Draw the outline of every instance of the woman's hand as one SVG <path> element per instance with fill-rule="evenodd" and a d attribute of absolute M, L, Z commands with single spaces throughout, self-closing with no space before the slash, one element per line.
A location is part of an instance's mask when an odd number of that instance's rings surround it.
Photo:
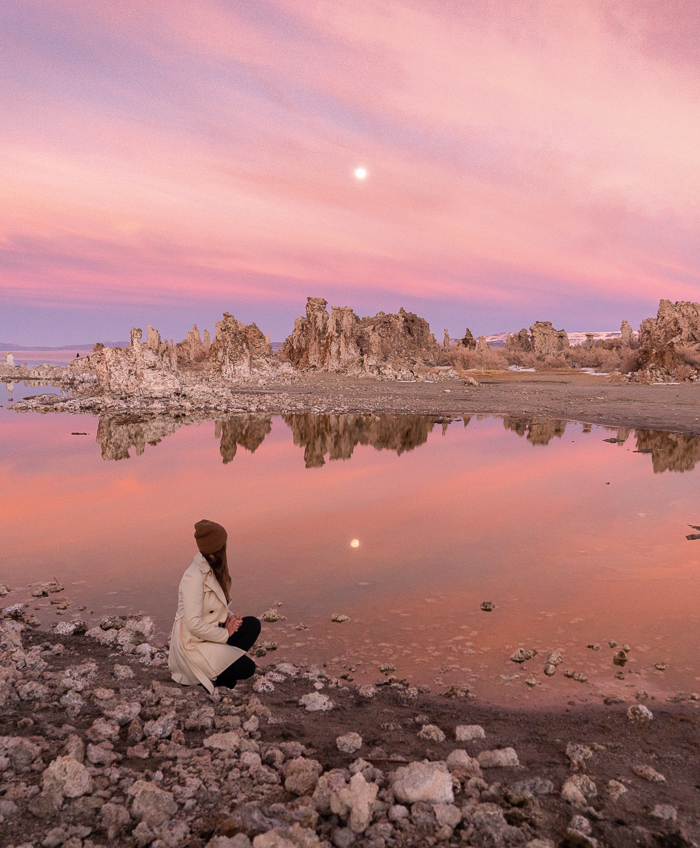
<path fill-rule="evenodd" d="M 242 618 L 238 615 L 229 615 L 225 624 L 225 627 L 230 637 L 241 628 L 242 622 Z"/>

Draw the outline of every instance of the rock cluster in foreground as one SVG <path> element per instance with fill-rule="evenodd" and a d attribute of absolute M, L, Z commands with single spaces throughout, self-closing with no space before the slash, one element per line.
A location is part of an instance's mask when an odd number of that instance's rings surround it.
<path fill-rule="evenodd" d="M 483 848 L 506 846 L 694 845 L 696 837 L 693 740 L 697 735 L 693 716 L 679 711 L 659 716 L 640 708 L 592 712 L 587 720 L 570 720 L 562 713 L 528 717 L 477 706 L 472 701 L 431 698 L 397 681 L 354 689 L 314 667 L 297 667 L 283 661 L 266 667 L 254 680 L 210 697 L 203 689 L 179 687 L 167 679 L 164 647 L 152 643 L 153 624 L 149 618 L 107 619 L 83 636 L 78 622 L 60 622 L 54 634 L 33 632 L 11 617 L 0 621 L 0 823 L 3 845 L 26 848 L 91 848 L 96 845 L 234 848 L 282 848 L 471 845 Z M 682 718 L 689 719 L 683 737 L 674 735 Z"/>

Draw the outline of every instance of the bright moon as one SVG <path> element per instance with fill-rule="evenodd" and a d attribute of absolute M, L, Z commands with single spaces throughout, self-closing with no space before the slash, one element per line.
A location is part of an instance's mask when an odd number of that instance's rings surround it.
<path fill-rule="evenodd" d="M 355 548 L 359 547 L 359 545 L 360 543 L 358 539 L 353 539 L 350 544 L 351 544 L 351 547 Z"/>
<path fill-rule="evenodd" d="M 362 167 L 357 167 L 354 172 L 356 178 L 360 180 L 364 180 L 367 175 L 367 170 Z"/>

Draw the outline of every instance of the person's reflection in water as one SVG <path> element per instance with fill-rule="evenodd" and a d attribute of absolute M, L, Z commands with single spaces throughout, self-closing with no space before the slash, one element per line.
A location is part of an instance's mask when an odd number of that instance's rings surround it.
<path fill-rule="evenodd" d="M 228 608 L 231 598 L 231 579 L 228 567 L 226 550 L 227 532 L 220 524 L 203 519 L 195 524 L 195 538 L 199 551 L 181 579 L 178 592 L 178 607 L 171 637 L 169 668 L 175 681 L 184 685 L 201 684 L 212 694 L 215 686 L 234 687 L 238 680 L 251 678 L 255 671 L 255 663 L 246 654 L 260 634 L 261 624 L 256 617 L 231 614 Z"/>

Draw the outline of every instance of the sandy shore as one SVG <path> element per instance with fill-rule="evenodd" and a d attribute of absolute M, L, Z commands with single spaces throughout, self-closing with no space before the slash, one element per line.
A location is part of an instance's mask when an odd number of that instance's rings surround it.
<path fill-rule="evenodd" d="M 164 646 L 151 643 L 149 619 L 110 620 L 86 635 L 60 635 L 22 628 L 21 621 L 0 620 L 0 771 L 0 825 L 3 846 L 89 848 L 100 845 L 236 848 L 307 848 L 322 846 L 504 846 L 693 846 L 700 837 L 697 797 L 698 718 L 692 704 L 654 706 L 652 717 L 632 704 L 522 711 L 482 705 L 473 700 L 424 694 L 388 677 L 359 689 L 326 674 L 323 668 L 294 666 L 275 656 L 253 679 L 210 696 L 202 689 L 177 686 L 168 677 Z"/>
<path fill-rule="evenodd" d="M 279 413 L 306 411 L 317 412 L 399 412 L 461 416 L 467 414 L 502 414 L 518 417 L 549 417 L 626 428 L 659 429 L 700 436 L 700 385 L 691 383 L 649 385 L 619 382 L 612 378 L 577 372 L 475 372 L 469 374 L 481 384 L 477 388 L 455 380 L 435 382 L 380 382 L 352 379 L 330 374 L 308 375 L 290 385 L 267 385 L 263 393 L 255 387 L 232 391 L 234 402 L 240 410 Z"/>

